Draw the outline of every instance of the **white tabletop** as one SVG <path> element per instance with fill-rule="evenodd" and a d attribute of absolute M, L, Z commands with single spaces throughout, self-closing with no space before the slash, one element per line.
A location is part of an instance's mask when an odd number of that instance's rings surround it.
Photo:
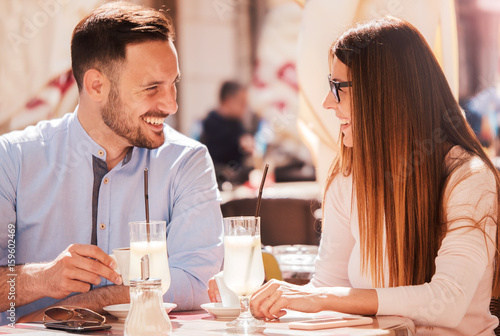
<path fill-rule="evenodd" d="M 288 328 L 288 323 L 294 321 L 300 321 L 327 316 L 336 314 L 331 312 L 323 312 L 315 314 L 308 314 L 291 311 L 278 321 L 268 322 L 256 332 L 245 335 L 273 335 L 277 336 L 292 335 L 299 335 L 303 336 L 310 335 L 373 335 L 414 336 L 415 327 L 412 321 L 406 318 L 393 316 L 381 316 L 374 318 L 374 323 L 370 325 L 356 327 L 340 328 L 312 331 L 292 330 Z M 170 314 L 173 330 L 173 335 L 183 336 L 214 335 L 233 335 L 238 333 L 228 328 L 225 324 L 230 320 L 217 319 L 204 311 L 192 311 L 190 312 L 174 312 Z M 4 326 L 0 327 L 0 335 L 7 334 L 23 334 L 27 336 L 37 336 L 58 335 L 65 334 L 64 332 L 45 329 L 42 324 L 28 323 L 17 324 L 15 328 Z M 112 324 L 112 329 L 106 331 L 102 331 L 85 334 L 80 332 L 79 335 L 123 335 L 123 321 L 119 321 L 111 316 L 108 323 Z"/>

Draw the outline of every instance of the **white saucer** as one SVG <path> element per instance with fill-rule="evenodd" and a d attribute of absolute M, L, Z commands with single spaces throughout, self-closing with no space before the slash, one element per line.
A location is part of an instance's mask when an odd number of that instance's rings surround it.
<path fill-rule="evenodd" d="M 225 307 L 221 305 L 223 304 L 219 302 L 217 303 L 206 303 L 201 305 L 201 309 L 202 308 L 209 313 L 213 314 L 215 317 L 223 319 L 237 318 L 239 316 L 240 312 L 240 307 Z"/>
<path fill-rule="evenodd" d="M 104 310 L 121 320 L 122 320 L 126 319 L 128 312 L 130 308 L 130 303 L 125 303 L 127 304 L 121 304 L 111 305 L 103 307 Z M 167 313 L 168 313 L 177 306 L 175 303 L 163 303 L 163 305 Z"/>

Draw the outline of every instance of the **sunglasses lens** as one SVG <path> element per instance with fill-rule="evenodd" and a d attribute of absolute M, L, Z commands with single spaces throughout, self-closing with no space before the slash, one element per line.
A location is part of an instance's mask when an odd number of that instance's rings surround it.
<path fill-rule="evenodd" d="M 64 308 L 58 307 L 54 307 L 56 308 L 50 308 L 45 311 L 45 315 L 49 317 L 54 320 L 61 321 L 70 320 L 73 316 L 73 311 Z"/>
<path fill-rule="evenodd" d="M 101 323 L 105 322 L 105 317 L 99 314 L 88 309 L 78 308 L 74 310 L 80 319 L 86 320 L 89 321 L 93 321 Z"/>

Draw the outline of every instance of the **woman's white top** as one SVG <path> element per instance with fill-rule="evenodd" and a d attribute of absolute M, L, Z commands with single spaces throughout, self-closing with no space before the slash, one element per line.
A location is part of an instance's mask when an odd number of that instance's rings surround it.
<path fill-rule="evenodd" d="M 488 235 L 487 239 L 479 228 L 470 228 L 470 221 L 459 220 L 450 221 L 455 218 L 473 218 L 476 222 L 485 216 L 492 215 L 496 220 L 497 203 L 495 177 L 479 158 L 470 156 L 461 146 L 454 146 L 447 155 L 446 162 L 449 168 L 454 159 L 468 157 L 467 161 L 454 172 L 445 191 L 445 199 L 449 196 L 447 204 L 448 231 L 443 240 L 435 260 L 436 272 L 430 282 L 421 285 L 392 287 L 376 288 L 378 299 L 378 315 L 397 315 L 411 318 L 417 326 L 417 335 L 494 335 L 493 330 L 498 324 L 498 319 L 490 314 L 489 308 L 493 273 L 496 236 L 496 226 L 492 218 L 488 218 L 482 227 Z M 356 201 L 353 197 L 352 175 L 348 177 L 338 175 L 332 182 L 326 194 L 322 237 L 315 265 L 316 269 L 311 284 L 317 287 L 332 286 L 340 286 L 358 288 L 373 288 L 370 276 L 361 272 L 359 231 Z M 385 278 L 387 283 L 388 275 L 386 267 Z M 463 179 L 466 174 L 471 175 Z"/>

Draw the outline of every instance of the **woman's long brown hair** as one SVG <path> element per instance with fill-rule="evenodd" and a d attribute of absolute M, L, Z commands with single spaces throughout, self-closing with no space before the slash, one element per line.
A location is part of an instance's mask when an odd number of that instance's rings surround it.
<path fill-rule="evenodd" d="M 363 24 L 346 31 L 334 44 L 330 53 L 330 62 L 335 56 L 348 67 L 348 80 L 352 81 L 351 96 L 353 147 L 349 148 L 343 145 L 331 168 L 327 188 L 337 174 L 353 175 L 353 185 L 359 219 L 362 271 L 371 276 L 374 286 L 381 287 L 388 280 L 388 286 L 418 285 L 430 281 L 435 271 L 435 259 L 446 230 L 446 219 L 444 193 L 450 174 L 444 161 L 447 153 L 453 145 L 459 145 L 472 155 L 478 156 L 494 174 L 496 181 L 496 198 L 500 203 L 500 180 L 499 175 L 468 124 L 450 89 L 443 72 L 424 38 L 415 27 L 405 21 L 393 18 L 385 18 Z M 498 265 L 498 243 L 500 239 L 500 231 L 497 226 L 497 251 L 495 261 L 493 292 L 495 296 L 500 296 L 500 269 Z M 387 259 L 389 279 L 384 279 L 384 255 Z M 497 223 L 500 216 L 500 206 L 492 219 Z"/>

